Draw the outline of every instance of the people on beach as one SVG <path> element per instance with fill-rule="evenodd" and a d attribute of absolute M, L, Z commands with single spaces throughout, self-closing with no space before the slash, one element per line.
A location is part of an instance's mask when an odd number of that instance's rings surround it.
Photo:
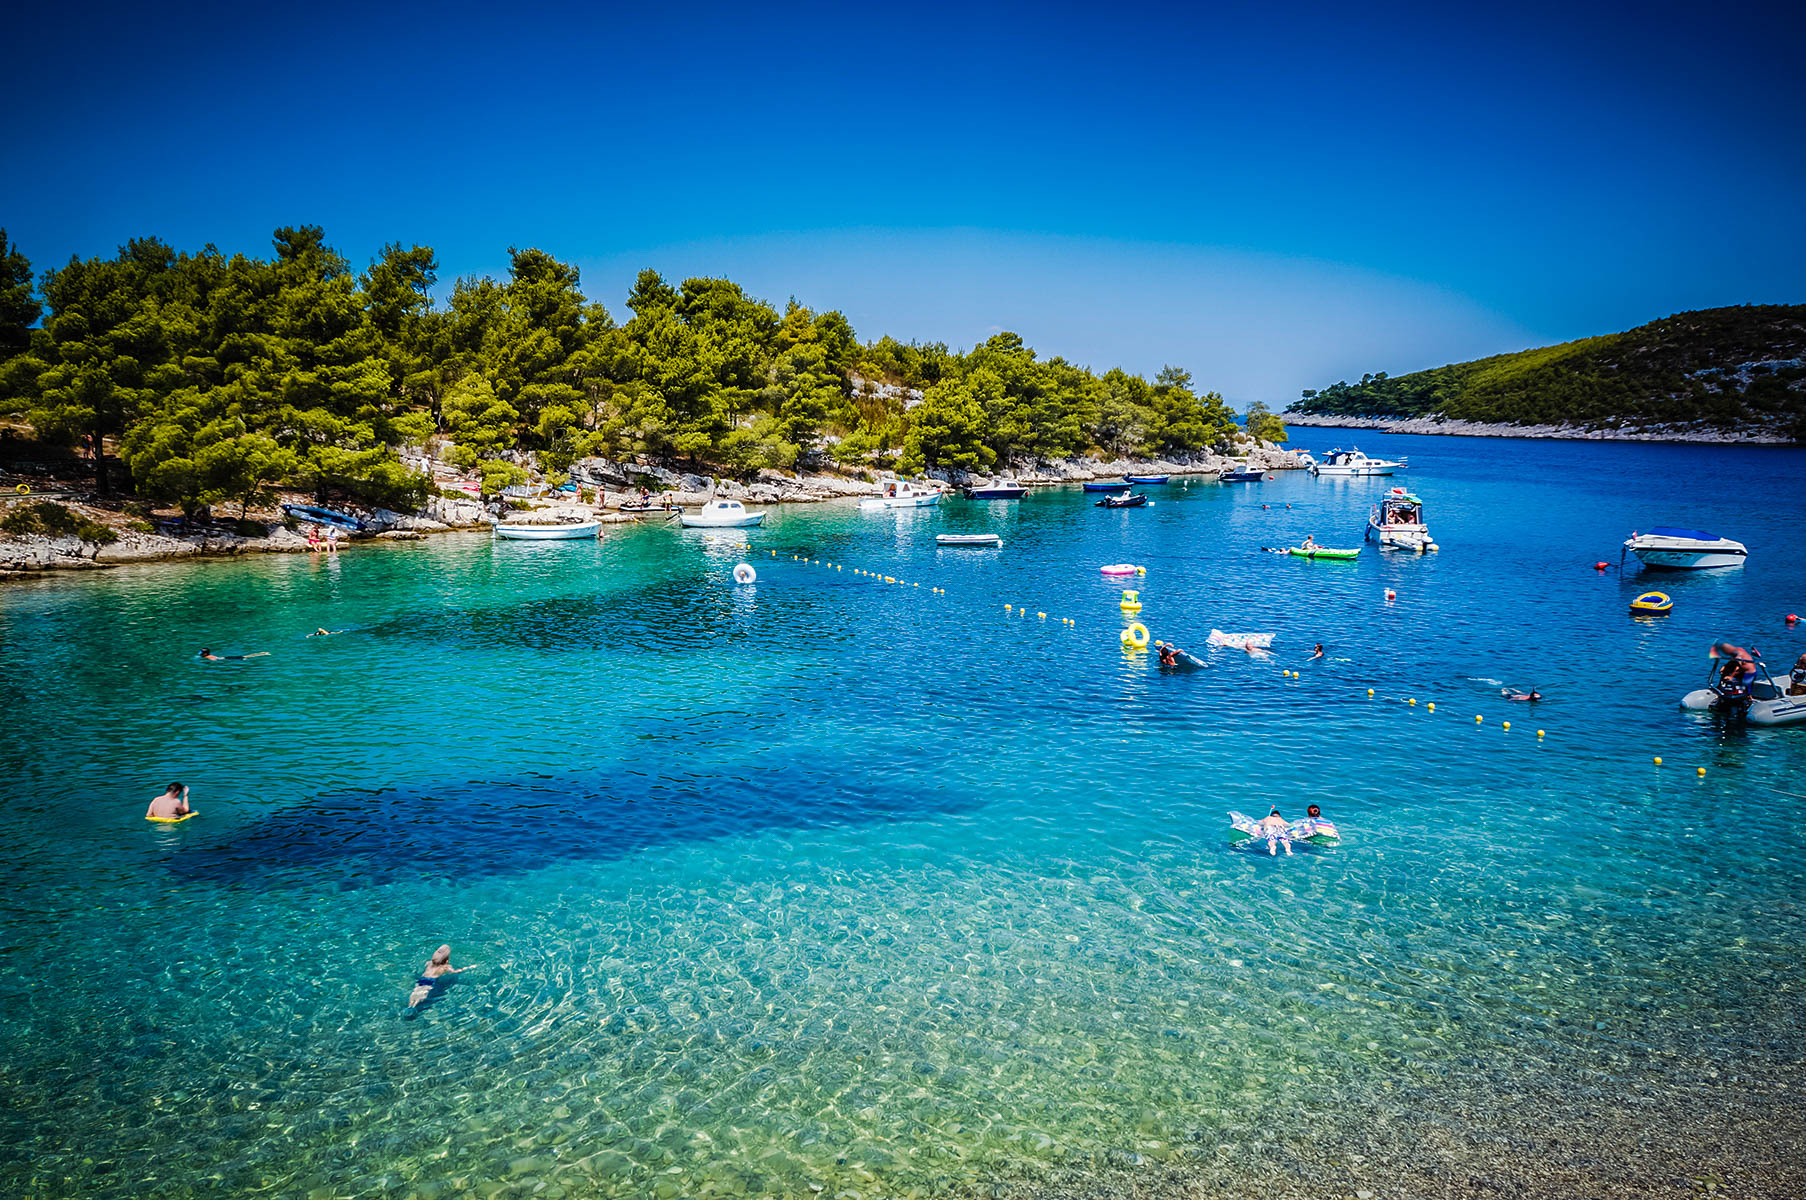
<path fill-rule="evenodd" d="M 165 792 L 152 800 L 145 815 L 147 819 L 168 820 L 188 815 L 194 812 L 188 801 L 189 788 L 178 782 L 171 782 Z"/>
<path fill-rule="evenodd" d="M 473 969 L 481 964 L 467 964 L 461 967 L 454 966 L 450 963 L 451 949 L 449 945 L 441 945 L 433 954 L 417 978 L 416 984 L 410 994 L 408 1008 L 416 1009 L 433 994 L 441 983 L 449 982 L 451 976 Z"/>
<path fill-rule="evenodd" d="M 326 545 L 327 551 L 330 553 L 336 552 L 338 546 L 339 534 L 339 530 L 337 526 L 328 526 L 326 532 L 327 536 Z"/>
<path fill-rule="evenodd" d="M 309 526 L 307 540 L 309 552 L 317 552 L 321 549 L 320 527 L 317 523 Z"/>
<path fill-rule="evenodd" d="M 257 657 L 269 656 L 269 652 L 258 652 L 240 655 L 215 655 L 209 648 L 203 648 L 199 653 L 198 657 L 204 660 L 217 662 L 222 661 L 241 661 Z"/>
<path fill-rule="evenodd" d="M 1510 688 L 1502 688 L 1502 695 L 1508 700 L 1530 702 L 1540 701 L 1543 697 L 1539 690 L 1533 686 L 1529 691 L 1516 691 Z"/>

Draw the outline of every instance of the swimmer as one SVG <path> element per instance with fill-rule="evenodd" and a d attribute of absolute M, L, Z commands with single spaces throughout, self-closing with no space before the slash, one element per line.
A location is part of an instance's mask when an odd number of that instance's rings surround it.
<path fill-rule="evenodd" d="M 259 652 L 242 655 L 230 655 L 222 656 L 213 654 L 209 648 L 203 648 L 199 653 L 198 657 L 204 660 L 216 662 L 221 661 L 241 661 L 257 657 L 269 656 L 269 652 Z"/>
<path fill-rule="evenodd" d="M 1277 807 L 1273 807 L 1269 815 L 1257 823 L 1261 833 L 1267 840 L 1270 855 L 1276 855 L 1278 846 L 1283 844 L 1288 856 L 1292 855 L 1290 825 L 1281 815 Z"/>
<path fill-rule="evenodd" d="M 433 954 L 419 976 L 409 998 L 408 1009 L 417 1009 L 433 994 L 441 982 L 450 982 L 449 977 L 474 968 L 481 964 L 468 964 L 463 967 L 455 967 L 450 964 L 451 947 L 442 944 Z"/>
<path fill-rule="evenodd" d="M 1324 658 L 1325 654 L 1324 648 L 1322 643 L 1316 643 L 1310 656 L 1308 661 L 1315 661 Z"/>
<path fill-rule="evenodd" d="M 167 820 L 189 815 L 194 812 L 188 802 L 188 788 L 179 782 L 171 782 L 165 792 L 152 800 L 145 815 L 147 819 L 156 819 Z"/>
<path fill-rule="evenodd" d="M 1173 645 L 1161 643 L 1159 649 L 1159 664 L 1163 667 L 1173 667 L 1178 664 Z"/>
<path fill-rule="evenodd" d="M 1539 701 L 1543 698 L 1539 690 L 1534 687 L 1525 692 L 1518 692 L 1508 688 L 1502 689 L 1502 694 L 1507 700 L 1532 702 Z"/>
<path fill-rule="evenodd" d="M 327 637 L 351 631 L 347 629 L 331 630 L 322 627 L 305 636 L 310 638 L 315 637 Z"/>

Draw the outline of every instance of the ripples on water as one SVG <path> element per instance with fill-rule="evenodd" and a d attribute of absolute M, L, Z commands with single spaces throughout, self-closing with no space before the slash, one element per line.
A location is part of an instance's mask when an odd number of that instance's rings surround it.
<path fill-rule="evenodd" d="M 1735 730 L 1673 710 L 1715 636 L 1756 636 L 1773 661 L 1801 649 L 1777 618 L 1806 591 L 1799 534 L 1781 509 L 1674 512 L 1662 473 L 1738 451 L 1446 442 L 1411 447 L 1442 556 L 1309 564 L 1255 552 L 1303 536 L 1352 545 L 1377 482 L 1154 489 L 1155 509 L 1101 513 L 1075 493 L 871 518 L 835 506 L 778 512 L 747 540 L 649 528 L 559 547 L 455 537 L 340 556 L 183 565 L 36 582 L 0 594 L 4 762 L 19 780 L 14 850 L 2 866 L 0 1175 L 9 1191 L 49 1195 L 406 1194 L 690 1195 L 937 1191 L 1007 1169 L 1127 1148 L 1156 1159 L 1255 1114 L 1493 1059 L 1528 1074 L 1569 1046 L 1620 1039 L 1639 1054 L 1648 1030 L 1798 982 L 1801 732 Z M 1631 622 L 1623 605 L 1643 584 L 1588 570 L 1630 530 L 1661 520 L 1715 526 L 1753 546 L 1745 572 L 1666 581 L 1678 609 L 1666 622 Z M 1119 647 L 1119 588 L 1094 567 L 1122 559 L 1147 563 L 1142 620 L 1199 652 L 1210 628 L 1277 630 L 1272 661 L 1216 651 L 1210 671 L 1169 677 Z M 1224 812 L 1315 801 L 1343 826 L 1345 846 L 1278 859 L 1226 849 Z M 404 1020 L 408 982 L 440 940 L 483 967 Z M 167 776 L 191 782 L 202 817 L 170 828 L 137 819 Z M 937 551 L 934 532 L 995 529 L 1003 551 Z M 1495 679 L 1548 692 L 1534 711 L 1501 701 Z M 200 644 L 272 657 L 226 665 L 194 662 Z M 728 579 L 741 558 L 762 572 L 753 588 Z M 855 567 L 923 586 L 870 583 Z"/>

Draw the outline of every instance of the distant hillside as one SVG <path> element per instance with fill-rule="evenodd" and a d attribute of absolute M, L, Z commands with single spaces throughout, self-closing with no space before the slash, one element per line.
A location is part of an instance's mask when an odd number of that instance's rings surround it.
<path fill-rule="evenodd" d="M 1624 332 L 1446 366 L 1393 378 L 1382 373 L 1304 393 L 1288 412 L 1355 418 L 1416 418 L 1504 425 L 1551 425 L 1645 433 L 1665 429 L 1779 434 L 1806 441 L 1806 305 L 1729 307 L 1682 313 Z"/>

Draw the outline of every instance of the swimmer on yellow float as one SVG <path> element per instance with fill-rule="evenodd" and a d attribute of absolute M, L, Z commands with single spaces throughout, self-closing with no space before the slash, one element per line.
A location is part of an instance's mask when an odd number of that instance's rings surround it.
<path fill-rule="evenodd" d="M 172 782 L 164 793 L 152 800 L 145 815 L 147 820 L 169 823 L 178 822 L 196 814 L 196 810 L 192 809 L 188 802 L 189 788 L 178 782 Z"/>

